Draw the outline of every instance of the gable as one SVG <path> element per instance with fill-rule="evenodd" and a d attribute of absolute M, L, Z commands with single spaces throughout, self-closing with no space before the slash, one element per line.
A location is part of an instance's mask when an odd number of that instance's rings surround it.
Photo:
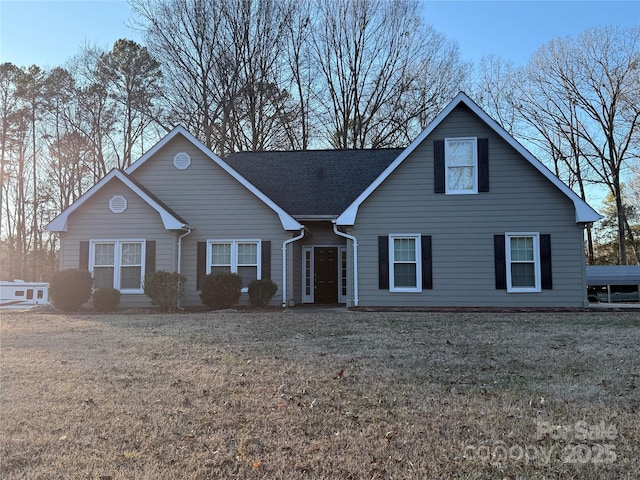
<path fill-rule="evenodd" d="M 180 211 L 179 205 L 186 196 L 191 196 L 189 202 L 199 202 L 193 195 L 203 194 L 214 187 L 206 184 L 211 172 L 223 173 L 224 187 L 230 194 L 240 192 L 235 198 L 229 198 L 229 202 L 242 202 L 241 196 L 254 198 L 276 214 L 284 230 L 299 230 L 303 227 L 282 208 L 223 160 L 218 157 L 182 127 L 178 126 L 126 170 L 128 174 L 137 179 L 174 208 Z M 185 161 L 185 154 L 189 157 L 189 161 Z M 201 202 L 207 201 L 203 197 Z"/>
<path fill-rule="evenodd" d="M 477 118 L 483 128 L 505 142 L 526 162 L 530 165 L 537 174 L 548 181 L 549 189 L 558 191 L 572 202 L 575 210 L 575 223 L 591 223 L 603 218 L 585 202 L 579 196 L 563 183 L 547 168 L 474 103 L 467 96 L 461 92 L 411 144 L 399 155 L 397 159 L 384 170 L 372 183 L 336 220 L 337 225 L 354 225 L 359 208 L 380 186 L 384 182 L 410 157 L 420 148 L 425 148 L 424 144 L 438 136 L 437 130 L 450 116 L 454 116 L 463 109 L 474 115 L 467 119 L 473 122 L 472 118 Z M 464 121 L 459 123 L 447 133 L 452 136 L 461 136 L 470 135 L 476 138 L 479 134 L 474 130 L 470 130 L 468 125 Z M 433 163 L 433 151 L 429 160 Z"/>
<path fill-rule="evenodd" d="M 128 208 L 127 198 L 133 197 L 143 202 L 158 213 L 165 229 L 170 230 L 180 230 L 187 227 L 187 222 L 158 199 L 142 186 L 131 179 L 125 174 L 117 170 L 112 170 L 75 202 L 49 223 L 46 227 L 48 231 L 57 232 L 67 232 L 69 218 L 73 213 L 81 209 L 85 204 L 89 204 L 91 200 L 98 197 L 102 198 L 101 208 L 109 209 L 114 207 L 113 202 L 115 194 L 105 198 L 101 191 L 114 183 L 120 184 L 120 193 L 116 195 L 121 198 L 116 200 L 115 211 L 121 210 L 123 205 Z"/>

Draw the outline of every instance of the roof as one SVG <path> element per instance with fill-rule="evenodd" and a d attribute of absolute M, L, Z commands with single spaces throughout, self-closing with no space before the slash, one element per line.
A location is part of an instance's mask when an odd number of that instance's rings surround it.
<path fill-rule="evenodd" d="M 370 149 L 368 150 L 321 150 L 262 152 L 241 152 L 232 154 L 225 158 L 226 162 L 289 213 L 298 219 L 329 218 L 334 219 L 348 207 L 380 174 L 404 149 Z"/>
<path fill-rule="evenodd" d="M 278 215 L 282 225 L 285 230 L 299 230 L 303 228 L 299 223 L 277 204 L 267 195 L 245 178 L 228 164 L 216 155 L 199 141 L 182 126 L 177 126 L 135 162 L 124 171 L 128 174 L 131 174 L 151 158 L 170 141 L 178 135 L 181 135 L 191 143 L 209 159 L 216 164 L 236 180 L 270 208 Z"/>
<path fill-rule="evenodd" d="M 586 275 L 587 285 L 595 286 L 600 285 L 640 285 L 640 266 L 630 265 L 610 265 L 606 266 L 586 266 Z"/>
<path fill-rule="evenodd" d="M 174 212 L 156 197 L 141 185 L 132 179 L 122 171 L 114 169 L 110 172 L 97 183 L 75 202 L 50 222 L 46 227 L 48 231 L 59 232 L 67 231 L 67 224 L 69 215 L 79 208 L 83 204 L 100 190 L 104 186 L 112 180 L 116 179 L 120 181 L 152 208 L 157 211 L 161 218 L 165 229 L 170 230 L 180 230 L 188 227 L 187 222 Z"/>
<path fill-rule="evenodd" d="M 466 95 L 464 92 L 460 92 L 411 144 L 357 197 L 336 220 L 337 225 L 354 225 L 358 208 L 380 185 L 427 137 L 458 105 L 465 105 L 520 154 L 535 168 L 574 203 L 577 223 L 590 223 L 600 220 L 601 216 L 556 176 L 534 156 Z"/>

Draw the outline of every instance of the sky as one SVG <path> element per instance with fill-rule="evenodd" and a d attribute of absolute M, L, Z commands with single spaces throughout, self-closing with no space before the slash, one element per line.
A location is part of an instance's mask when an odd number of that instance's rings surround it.
<path fill-rule="evenodd" d="M 498 1 L 420 0 L 425 21 L 448 38 L 458 43 L 462 59 L 478 63 L 483 56 L 491 54 L 510 60 L 517 66 L 524 65 L 538 48 L 557 37 L 575 37 L 588 28 L 604 25 L 627 27 L 640 24 L 640 0 L 609 1 L 583 0 L 564 1 L 542 0 L 534 1 L 502 0 Z M 10 62 L 20 66 L 37 65 L 47 68 L 63 65 L 85 45 L 97 46 L 109 51 L 118 38 L 127 38 L 142 43 L 140 34 L 129 27 L 132 13 L 126 0 L 0 0 L 0 63 Z"/>

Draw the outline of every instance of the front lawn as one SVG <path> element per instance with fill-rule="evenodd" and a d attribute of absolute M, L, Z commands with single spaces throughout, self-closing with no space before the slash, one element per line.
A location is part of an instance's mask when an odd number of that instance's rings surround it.
<path fill-rule="evenodd" d="M 513 313 L 408 313 L 289 310 L 285 311 L 166 314 L 63 315 L 33 312 L 1 314 L 0 478 L 8 479 L 228 479 L 233 478 L 278 479 L 575 478 L 640 478 L 640 316 L 639 312 Z"/>

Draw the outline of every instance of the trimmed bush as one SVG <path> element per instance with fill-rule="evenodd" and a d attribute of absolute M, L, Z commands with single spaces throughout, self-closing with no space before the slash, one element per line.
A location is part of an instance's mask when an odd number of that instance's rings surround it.
<path fill-rule="evenodd" d="M 49 295 L 54 306 L 64 311 L 70 311 L 78 309 L 81 305 L 87 302 L 91 296 L 93 280 L 90 272 L 76 269 L 70 269 L 55 272 L 51 279 L 49 291 Z"/>
<path fill-rule="evenodd" d="M 96 310 L 103 312 L 107 312 L 116 310 L 119 305 L 121 295 L 119 290 L 112 288 L 100 288 L 93 292 L 93 305 Z"/>
<path fill-rule="evenodd" d="M 248 287 L 249 300 L 251 305 L 255 307 L 266 307 L 274 296 L 278 289 L 277 284 L 269 279 L 252 280 Z"/>
<path fill-rule="evenodd" d="M 144 285 L 144 294 L 151 299 L 152 303 L 156 305 L 164 312 L 170 311 L 178 309 L 179 301 L 184 294 L 187 277 L 175 272 L 157 271 L 145 276 Z"/>
<path fill-rule="evenodd" d="M 212 273 L 204 277 L 201 287 L 200 297 L 203 303 L 213 309 L 225 309 L 230 308 L 237 303 L 240 297 L 243 279 L 239 275 L 232 273 Z"/>

